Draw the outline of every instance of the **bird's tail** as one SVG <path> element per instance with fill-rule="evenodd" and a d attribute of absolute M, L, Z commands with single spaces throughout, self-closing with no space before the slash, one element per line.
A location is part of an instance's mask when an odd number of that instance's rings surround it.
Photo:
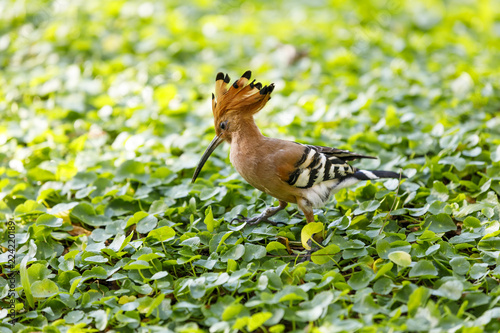
<path fill-rule="evenodd" d="M 402 178 L 406 178 L 408 177 L 403 174 L 402 174 L 390 171 L 365 170 L 357 170 L 353 175 L 356 179 L 361 180 L 376 180 L 382 178 L 395 178 L 397 179 Z"/>

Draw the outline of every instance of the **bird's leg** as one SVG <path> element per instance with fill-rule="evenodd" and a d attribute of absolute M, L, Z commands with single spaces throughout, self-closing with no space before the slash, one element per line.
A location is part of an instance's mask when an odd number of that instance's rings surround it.
<path fill-rule="evenodd" d="M 297 204 L 299 208 L 300 209 L 301 209 L 304 214 L 306 218 L 307 223 L 315 222 L 314 221 L 314 215 L 312 206 L 310 202 L 306 199 L 301 198 L 297 200 Z"/>
<path fill-rule="evenodd" d="M 314 217 L 313 208 L 310 202 L 307 199 L 301 198 L 297 200 L 298 206 L 304 214 L 306 218 L 307 223 L 314 222 Z M 311 249 L 306 251 L 306 255 L 299 261 L 302 262 L 310 259 L 311 254 L 318 250 L 318 247 L 314 243 L 312 239 L 309 239 L 307 243 Z M 316 234 L 312 236 L 317 243 L 321 243 L 323 240 L 323 235 L 319 234 Z"/>
<path fill-rule="evenodd" d="M 280 200 L 278 206 L 274 207 L 269 207 L 261 214 L 255 217 L 251 218 L 244 218 L 240 213 L 240 217 L 232 219 L 231 222 L 235 221 L 242 222 L 247 222 L 248 225 L 255 225 L 260 223 L 261 222 L 265 222 L 269 223 L 273 225 L 278 225 L 276 224 L 280 222 L 270 221 L 268 218 L 274 215 L 278 212 L 284 209 L 288 204 L 287 202 L 283 201 Z"/>

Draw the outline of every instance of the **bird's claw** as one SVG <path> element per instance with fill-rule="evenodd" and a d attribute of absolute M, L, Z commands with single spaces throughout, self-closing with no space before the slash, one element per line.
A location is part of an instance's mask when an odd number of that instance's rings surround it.
<path fill-rule="evenodd" d="M 270 221 L 267 217 L 263 216 L 258 216 L 255 218 L 250 219 L 247 221 L 247 225 L 256 225 L 260 223 L 261 222 L 265 222 L 270 224 L 274 226 L 278 226 L 276 225 L 281 222 Z"/>
<path fill-rule="evenodd" d="M 229 222 L 232 223 L 236 221 L 240 223 L 246 222 L 248 226 L 256 225 L 262 222 L 265 222 L 270 224 L 274 226 L 276 226 L 280 223 L 286 224 L 285 222 L 281 222 L 273 221 L 269 220 L 267 216 L 261 215 L 251 218 L 247 218 L 242 215 L 243 214 L 239 214 Z"/>
<path fill-rule="evenodd" d="M 240 223 L 245 222 L 247 221 L 247 217 L 246 219 L 242 214 L 237 214 L 237 217 L 234 218 L 229 222 L 232 223 L 235 221 L 239 222 Z"/>
<path fill-rule="evenodd" d="M 298 263 L 300 263 L 311 260 L 311 255 L 319 249 L 318 247 L 312 247 L 312 241 L 310 238 L 307 243 L 311 248 L 310 250 L 306 250 L 306 252 L 298 261 Z"/>

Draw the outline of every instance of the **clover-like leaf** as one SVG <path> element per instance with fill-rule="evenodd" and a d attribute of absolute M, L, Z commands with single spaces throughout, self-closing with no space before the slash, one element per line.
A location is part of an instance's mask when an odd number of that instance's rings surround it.
<path fill-rule="evenodd" d="M 406 267 L 411 265 L 412 261 L 411 257 L 407 252 L 401 251 L 394 251 L 390 253 L 389 252 L 388 258 L 393 262 L 399 266 Z"/>
<path fill-rule="evenodd" d="M 311 255 L 311 259 L 314 263 L 319 265 L 324 264 L 332 260 L 333 255 L 334 255 L 340 251 L 340 249 L 337 245 L 333 244 L 331 244 L 321 249 L 316 251 Z"/>
<path fill-rule="evenodd" d="M 31 291 L 33 295 L 33 297 L 38 298 L 47 298 L 52 296 L 58 293 L 59 292 L 59 288 L 56 283 L 49 279 L 44 279 L 40 281 L 35 281 L 31 286 Z"/>
<path fill-rule="evenodd" d="M 302 228 L 301 234 L 301 238 L 302 246 L 306 249 L 310 250 L 312 248 L 309 244 L 310 240 L 312 240 L 314 234 L 321 233 L 324 231 L 324 224 L 320 222 L 311 222 Z"/>
<path fill-rule="evenodd" d="M 437 275 L 437 271 L 435 267 L 430 260 L 420 260 L 413 266 L 409 273 L 410 278 L 411 277 L 428 276 L 435 276 Z"/>

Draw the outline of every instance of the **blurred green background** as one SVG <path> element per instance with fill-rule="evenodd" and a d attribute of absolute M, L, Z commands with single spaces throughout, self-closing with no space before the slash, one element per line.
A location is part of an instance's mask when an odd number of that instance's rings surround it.
<path fill-rule="evenodd" d="M 440 123 L 446 128 L 478 114 L 468 112 L 472 109 L 484 109 L 491 113 L 498 111 L 500 39 L 499 6 L 495 1 L 311 1 L 306 4 L 302 1 L 156 1 L 5 1 L 1 1 L 0 42 L 0 108 L 3 120 L 1 130 L 4 145 L 7 138 L 15 138 L 9 145 L 43 143 L 65 154 L 86 136 L 108 145 L 122 132 L 121 142 L 135 135 L 130 152 L 151 148 L 148 153 L 157 154 L 165 146 L 168 153 L 199 150 L 200 133 L 211 132 L 210 96 L 215 75 L 219 71 L 228 72 L 234 79 L 249 68 L 262 83 L 275 82 L 277 88 L 273 99 L 259 117 L 258 123 L 267 135 L 341 146 L 352 134 L 361 133 L 385 117 L 387 122 L 406 123 L 423 128 Z M 60 174 L 63 180 L 68 179 L 75 171 L 86 167 L 76 164 Z"/>

